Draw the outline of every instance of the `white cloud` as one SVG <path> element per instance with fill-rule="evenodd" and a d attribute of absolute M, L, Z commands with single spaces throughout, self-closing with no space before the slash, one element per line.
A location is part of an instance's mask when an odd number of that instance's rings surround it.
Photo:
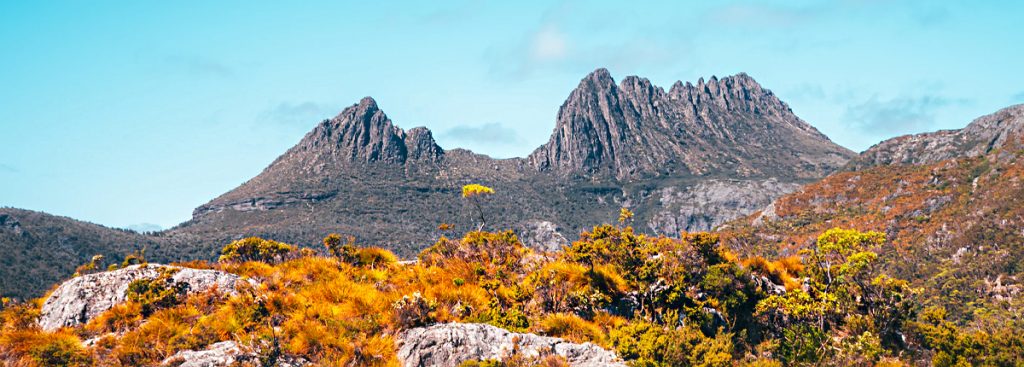
<path fill-rule="evenodd" d="M 540 62 L 556 61 L 565 58 L 568 53 L 568 44 L 566 35 L 559 30 L 554 24 L 548 24 L 533 34 L 530 45 L 531 56 L 533 61 Z"/>

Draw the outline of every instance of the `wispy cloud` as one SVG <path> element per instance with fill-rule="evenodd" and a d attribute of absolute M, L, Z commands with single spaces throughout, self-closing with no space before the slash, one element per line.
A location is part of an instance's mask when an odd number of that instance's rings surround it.
<path fill-rule="evenodd" d="M 556 20 L 550 20 L 532 30 L 519 42 L 509 47 L 499 46 L 484 56 L 490 64 L 492 74 L 504 77 L 525 78 L 544 71 L 571 71 L 576 72 L 582 69 L 589 70 L 599 67 L 606 67 L 616 70 L 633 70 L 643 67 L 650 69 L 677 67 L 692 48 L 692 38 L 680 31 L 678 36 L 664 37 L 636 34 L 624 31 L 608 38 L 594 37 L 582 37 L 578 33 L 590 30 L 575 29 L 576 32 L 569 32 Z M 670 34 L 674 32 L 663 31 L 658 34 Z"/>
<path fill-rule="evenodd" d="M 568 53 L 568 44 L 567 35 L 561 32 L 555 24 L 547 24 L 532 35 L 529 44 L 530 57 L 535 62 L 545 62 L 558 61 L 564 59 Z"/>
<path fill-rule="evenodd" d="M 334 113 L 340 112 L 338 109 L 322 104 L 310 101 L 297 103 L 283 102 L 264 111 L 257 118 L 262 122 L 275 125 L 293 127 L 293 126 L 308 127 L 323 119 L 332 117 Z"/>
<path fill-rule="evenodd" d="M 439 140 L 455 144 L 455 147 L 461 147 L 473 150 L 478 150 L 483 153 L 494 153 L 489 148 L 498 147 L 508 147 L 522 145 L 526 140 L 515 130 L 507 127 L 499 123 L 492 122 L 478 125 L 460 125 L 441 132 L 438 136 Z"/>
<path fill-rule="evenodd" d="M 707 21 L 720 24 L 735 26 L 739 25 L 761 27 L 767 26 L 774 27 L 789 27 L 805 21 L 821 13 L 819 9 L 792 8 L 781 6 L 753 3 L 745 3 L 741 4 L 730 4 L 714 8 L 707 13 Z"/>
<path fill-rule="evenodd" d="M 180 72 L 196 76 L 226 78 L 234 76 L 234 71 L 230 67 L 218 61 L 202 57 L 189 55 L 171 55 L 164 58 L 164 63 L 170 68 Z"/>
<path fill-rule="evenodd" d="M 964 99 L 953 99 L 932 95 L 926 95 L 919 97 L 910 97 L 906 96 L 883 100 L 873 97 L 862 103 L 847 108 L 843 116 L 843 120 L 848 126 L 868 133 L 897 134 L 921 132 L 934 130 L 938 111 L 951 105 L 968 103 Z"/>

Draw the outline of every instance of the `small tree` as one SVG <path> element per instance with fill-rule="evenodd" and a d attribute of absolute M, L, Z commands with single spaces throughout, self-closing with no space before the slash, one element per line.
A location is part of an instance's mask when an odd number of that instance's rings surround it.
<path fill-rule="evenodd" d="M 485 226 L 486 222 L 480 203 L 483 197 L 491 195 L 495 193 L 493 189 L 489 187 L 477 184 L 464 185 L 462 189 L 462 197 L 470 201 L 474 206 L 477 212 L 480 222 L 477 231 L 481 230 Z"/>
<path fill-rule="evenodd" d="M 623 207 L 620 210 L 618 221 L 621 225 L 625 225 L 628 223 L 627 222 L 631 221 L 634 216 L 634 213 L 628 209 Z"/>
<path fill-rule="evenodd" d="M 323 243 L 331 255 L 336 257 L 345 262 L 350 262 L 353 257 L 354 259 L 357 249 L 355 245 L 354 246 L 355 238 L 349 235 L 343 244 L 341 235 L 335 234 L 331 234 L 324 238 Z"/>

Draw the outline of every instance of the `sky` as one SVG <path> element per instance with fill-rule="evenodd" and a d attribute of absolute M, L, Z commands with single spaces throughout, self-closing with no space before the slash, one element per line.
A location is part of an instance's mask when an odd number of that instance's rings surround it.
<path fill-rule="evenodd" d="M 962 127 L 974 118 L 1024 100 L 1024 25 L 1024 1 L 917 1 L 849 0 L 827 1 L 400 1 L 378 2 L 172 1 L 0 1 L 0 205 L 39 210 L 114 227 L 145 225 L 168 228 L 190 218 L 191 210 L 253 177 L 318 123 L 370 95 L 399 127 L 430 127 L 442 148 L 462 147 L 500 158 L 526 155 L 549 138 L 558 108 L 582 77 L 599 67 L 608 68 L 616 79 L 638 74 L 667 89 L 672 83 L 746 72 L 789 104 L 796 114 L 845 147 L 859 152 L 882 140 L 902 134 Z"/>

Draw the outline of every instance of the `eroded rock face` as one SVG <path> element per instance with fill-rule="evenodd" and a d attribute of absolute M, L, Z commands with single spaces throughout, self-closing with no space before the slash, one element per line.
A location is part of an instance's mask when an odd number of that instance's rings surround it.
<path fill-rule="evenodd" d="M 442 367 L 457 366 L 464 361 L 502 359 L 508 356 L 517 342 L 521 352 L 528 356 L 536 356 L 546 350 L 563 357 L 573 366 L 587 367 L 608 366 L 626 366 L 615 353 L 601 348 L 591 343 L 576 344 L 557 338 L 540 336 L 533 334 L 514 333 L 504 329 L 484 324 L 447 323 L 411 329 L 400 335 L 397 341 L 399 359 L 405 367 L 418 367 L 435 366 Z"/>
<path fill-rule="evenodd" d="M 648 228 L 657 233 L 672 236 L 678 235 L 682 231 L 708 231 L 732 219 L 741 217 L 771 204 L 774 198 L 798 189 L 801 184 L 790 182 L 781 182 L 774 179 L 762 180 L 707 180 L 692 186 L 668 187 L 657 191 L 659 209 L 648 223 Z"/>
<path fill-rule="evenodd" d="M 130 283 L 138 279 L 152 279 L 160 276 L 162 269 L 170 268 L 176 270 L 172 277 L 173 282 L 187 284 L 189 292 L 202 292 L 215 287 L 226 292 L 234 292 L 236 284 L 243 279 L 236 275 L 214 270 L 196 269 L 154 264 L 128 266 L 122 269 L 80 276 L 64 282 L 44 301 L 38 323 L 44 330 L 51 331 L 67 326 L 72 327 L 86 323 L 103 312 L 126 300 L 126 291 Z"/>

